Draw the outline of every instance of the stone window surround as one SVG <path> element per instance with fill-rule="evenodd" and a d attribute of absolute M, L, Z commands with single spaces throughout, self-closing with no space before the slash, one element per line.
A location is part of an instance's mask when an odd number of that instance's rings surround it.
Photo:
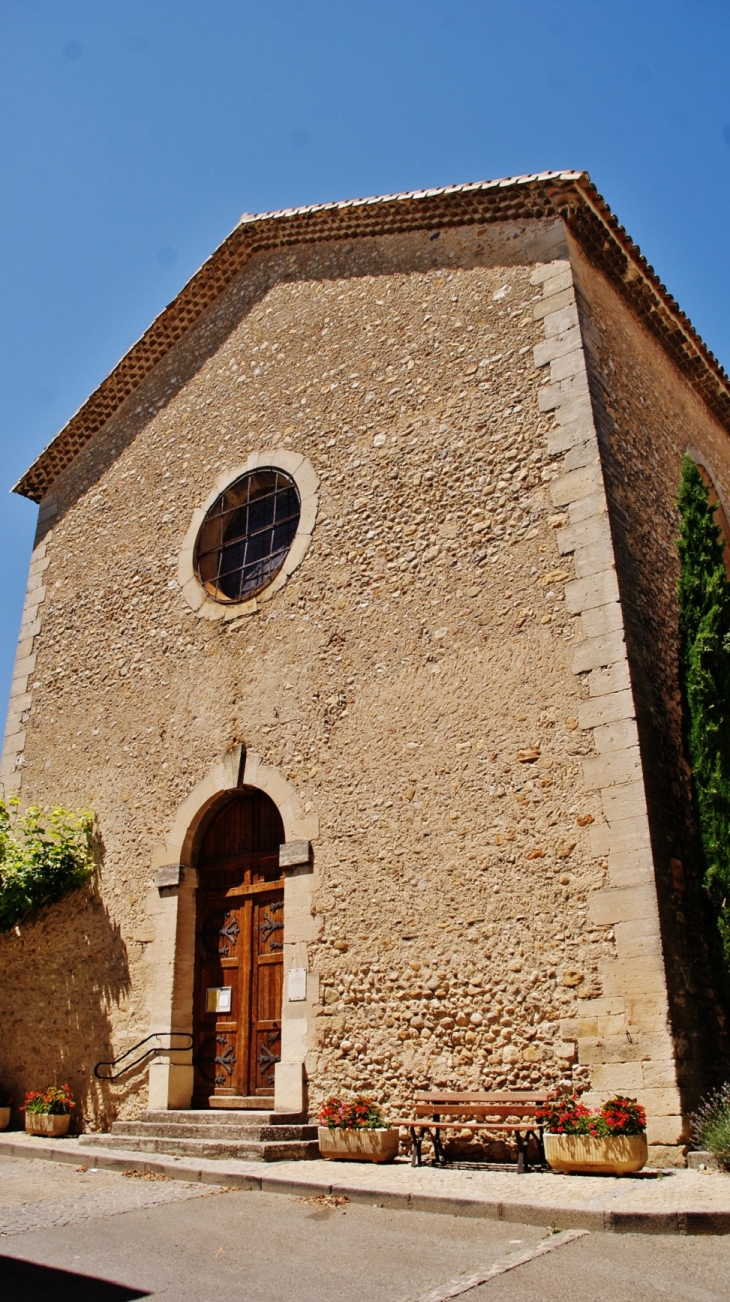
<path fill-rule="evenodd" d="M 282 819 L 286 841 L 281 861 L 284 884 L 284 983 L 281 1058 L 275 1069 L 275 1110 L 301 1113 L 306 1111 L 305 1059 L 313 1025 L 313 1010 L 319 999 L 318 975 L 309 971 L 306 1001 L 289 1002 L 286 996 L 288 970 L 307 966 L 308 945 L 315 937 L 317 923 L 311 912 L 316 881 L 310 855 L 303 855 L 303 843 L 317 840 L 319 829 L 318 815 L 304 812 L 296 789 L 279 770 L 239 745 L 220 758 L 180 806 L 165 843 L 154 850 L 151 867 L 155 883 L 148 893 L 147 911 L 154 935 L 146 956 L 154 971 L 149 1003 L 150 1033 L 191 1032 L 195 957 L 195 923 L 198 876 L 195 866 L 198 835 L 204 819 L 227 795 L 245 786 L 262 790 L 275 802 Z M 189 1108 L 193 1087 L 191 1051 L 162 1052 L 150 1062 L 148 1107 L 156 1109 Z"/>
<path fill-rule="evenodd" d="M 200 618 L 232 620 L 257 612 L 260 603 L 271 599 L 303 561 L 311 542 L 317 515 L 319 480 L 311 462 L 301 454 L 284 449 L 252 452 L 244 465 L 219 475 L 210 494 L 193 513 L 178 559 L 178 581 L 188 605 Z M 297 530 L 283 565 L 268 585 L 254 597 L 245 601 L 226 604 L 216 601 L 205 592 L 195 571 L 195 550 L 199 532 L 208 512 L 222 492 L 243 476 L 255 470 L 266 468 L 282 470 L 294 480 L 300 497 L 300 518 Z"/>

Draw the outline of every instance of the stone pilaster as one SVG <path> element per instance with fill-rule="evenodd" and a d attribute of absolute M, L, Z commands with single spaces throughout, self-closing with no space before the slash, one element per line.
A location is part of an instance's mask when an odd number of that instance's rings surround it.
<path fill-rule="evenodd" d="M 47 551 L 52 535 L 48 531 L 36 545 L 32 553 L 9 700 L 0 773 L 0 787 L 5 800 L 20 792 L 27 726 L 32 702 L 32 677 L 35 669 L 37 641 L 42 625 L 42 607 L 46 593 L 43 577 L 49 562 Z M 41 526 L 55 514 L 55 505 L 47 502 L 42 505 L 39 515 L 37 535 L 42 532 Z"/>
<path fill-rule="evenodd" d="M 579 713 L 580 728 L 591 734 L 596 752 L 584 760 L 584 789 L 600 793 L 605 820 L 590 830 L 593 854 L 608 863 L 608 886 L 591 897 L 590 915 L 594 923 L 613 927 L 617 957 L 601 964 L 602 996 L 580 1000 L 578 1017 L 562 1024 L 564 1038 L 577 1040 L 579 1061 L 589 1067 L 594 1103 L 617 1091 L 638 1097 L 648 1112 L 648 1137 L 656 1156 L 672 1157 L 661 1149 L 682 1144 L 684 1130 L 672 1035 L 647 804 L 609 514 L 571 265 L 562 259 L 537 268 L 531 280 L 543 290 L 534 315 L 543 321 L 545 340 L 535 348 L 535 365 L 550 368 L 549 380 L 540 393 L 540 409 L 553 413 L 558 427 L 548 436 L 550 452 L 562 457 L 561 472 L 550 485 L 554 505 L 567 513 L 567 525 L 555 532 L 560 553 L 574 555 L 575 579 L 566 585 L 566 608 L 581 619 L 584 638 L 574 646 L 572 668 L 585 684 L 586 696 Z"/>

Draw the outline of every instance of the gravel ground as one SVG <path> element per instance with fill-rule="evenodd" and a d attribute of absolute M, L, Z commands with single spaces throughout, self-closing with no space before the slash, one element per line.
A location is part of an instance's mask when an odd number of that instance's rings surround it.
<path fill-rule="evenodd" d="M 105 1217 L 140 1209 L 220 1193 L 219 1189 L 161 1178 L 139 1177 L 63 1165 L 51 1162 L 0 1157 L 0 1236 L 11 1236 L 56 1226 L 63 1226 L 99 1217 Z"/>

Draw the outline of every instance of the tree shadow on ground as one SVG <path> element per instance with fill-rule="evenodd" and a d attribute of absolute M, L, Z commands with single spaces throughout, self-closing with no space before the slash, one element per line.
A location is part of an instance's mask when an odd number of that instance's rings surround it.
<path fill-rule="evenodd" d="M 100 1302 L 126 1302 L 150 1296 L 148 1291 L 113 1282 L 7 1256 L 0 1256 L 0 1284 L 8 1298 L 23 1298 L 24 1302 Z"/>

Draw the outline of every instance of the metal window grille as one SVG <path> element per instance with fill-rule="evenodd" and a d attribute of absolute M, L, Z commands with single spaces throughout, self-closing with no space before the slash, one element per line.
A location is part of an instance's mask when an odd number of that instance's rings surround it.
<path fill-rule="evenodd" d="M 243 476 L 232 484 L 218 497 L 206 516 L 198 536 L 196 566 L 199 579 L 208 594 L 215 600 L 223 603 L 238 602 L 252 598 L 273 579 L 283 564 L 297 530 L 300 516 L 300 498 L 294 481 L 280 470 L 260 469 Z"/>

